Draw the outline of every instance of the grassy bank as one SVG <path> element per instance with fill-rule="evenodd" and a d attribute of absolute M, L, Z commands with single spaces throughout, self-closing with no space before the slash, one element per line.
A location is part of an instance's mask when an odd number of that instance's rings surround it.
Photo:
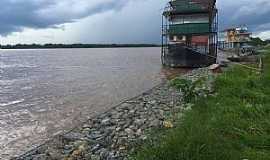
<path fill-rule="evenodd" d="M 218 77 L 215 81 L 214 88 L 217 95 L 204 98 L 200 98 L 193 102 L 195 104 L 190 111 L 187 112 L 181 122 L 174 128 L 166 132 L 164 136 L 160 137 L 157 141 L 144 145 L 135 155 L 135 159 L 142 160 L 245 160 L 270 160 L 270 69 L 270 56 L 264 58 L 264 71 L 262 75 L 240 66 L 236 66 L 230 69 Z"/>

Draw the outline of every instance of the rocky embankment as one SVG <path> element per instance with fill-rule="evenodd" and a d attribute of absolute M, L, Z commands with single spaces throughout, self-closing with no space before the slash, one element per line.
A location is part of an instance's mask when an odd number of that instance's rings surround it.
<path fill-rule="evenodd" d="M 128 159 L 128 153 L 132 152 L 134 148 L 150 138 L 149 131 L 159 128 L 172 128 L 174 124 L 174 117 L 177 113 L 178 116 L 186 110 L 191 108 L 186 108 L 182 100 L 182 95 L 181 91 L 174 88 L 169 85 L 169 82 L 165 82 L 137 97 L 127 101 L 115 107 L 109 111 L 89 120 L 85 123 L 66 134 L 55 137 L 54 139 L 18 158 L 14 158 L 17 160 L 58 160 L 62 159 L 67 160 L 119 160 Z M 203 76 L 207 76 L 212 73 L 206 68 L 192 71 L 192 72 L 184 76 L 185 79 L 193 80 L 193 81 Z M 204 88 L 209 88 L 210 83 L 205 83 Z"/>

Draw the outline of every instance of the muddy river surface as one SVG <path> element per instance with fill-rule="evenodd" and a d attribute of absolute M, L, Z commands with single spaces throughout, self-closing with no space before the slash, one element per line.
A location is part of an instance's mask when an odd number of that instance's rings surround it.
<path fill-rule="evenodd" d="M 21 154 L 40 144 L 55 135 L 71 129 L 79 123 L 100 113 L 105 111 L 124 100 L 137 95 L 158 84 L 163 80 L 171 76 L 175 73 L 186 71 L 169 70 L 162 68 L 160 61 L 160 48 L 119 48 L 115 49 L 62 49 L 40 50 L 0 50 L 0 159 L 7 159 Z"/>

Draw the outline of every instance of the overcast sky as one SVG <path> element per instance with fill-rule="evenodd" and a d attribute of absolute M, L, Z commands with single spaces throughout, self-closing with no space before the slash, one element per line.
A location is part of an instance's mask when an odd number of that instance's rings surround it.
<path fill-rule="evenodd" d="M 33 43 L 160 43 L 160 38 L 161 14 L 163 8 L 168 0 L 1 0 L 0 11 L 0 44 Z M 218 4 L 220 25 L 220 29 L 228 27 L 246 24 L 254 32 L 254 36 L 259 36 L 265 39 L 270 38 L 270 0 L 218 0 Z"/>

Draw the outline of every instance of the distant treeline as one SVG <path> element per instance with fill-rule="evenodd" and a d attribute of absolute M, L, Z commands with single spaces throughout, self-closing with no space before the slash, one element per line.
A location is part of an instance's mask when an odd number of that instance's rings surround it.
<path fill-rule="evenodd" d="M 251 38 L 251 41 L 249 43 L 250 45 L 255 46 L 264 46 L 268 44 L 270 44 L 270 40 L 263 40 L 258 37 L 254 37 L 256 38 Z"/>
<path fill-rule="evenodd" d="M 47 49 L 64 48 L 116 48 L 133 47 L 157 47 L 161 45 L 153 44 L 43 44 L 17 44 L 15 45 L 0 45 L 0 48 L 3 49 Z"/>

